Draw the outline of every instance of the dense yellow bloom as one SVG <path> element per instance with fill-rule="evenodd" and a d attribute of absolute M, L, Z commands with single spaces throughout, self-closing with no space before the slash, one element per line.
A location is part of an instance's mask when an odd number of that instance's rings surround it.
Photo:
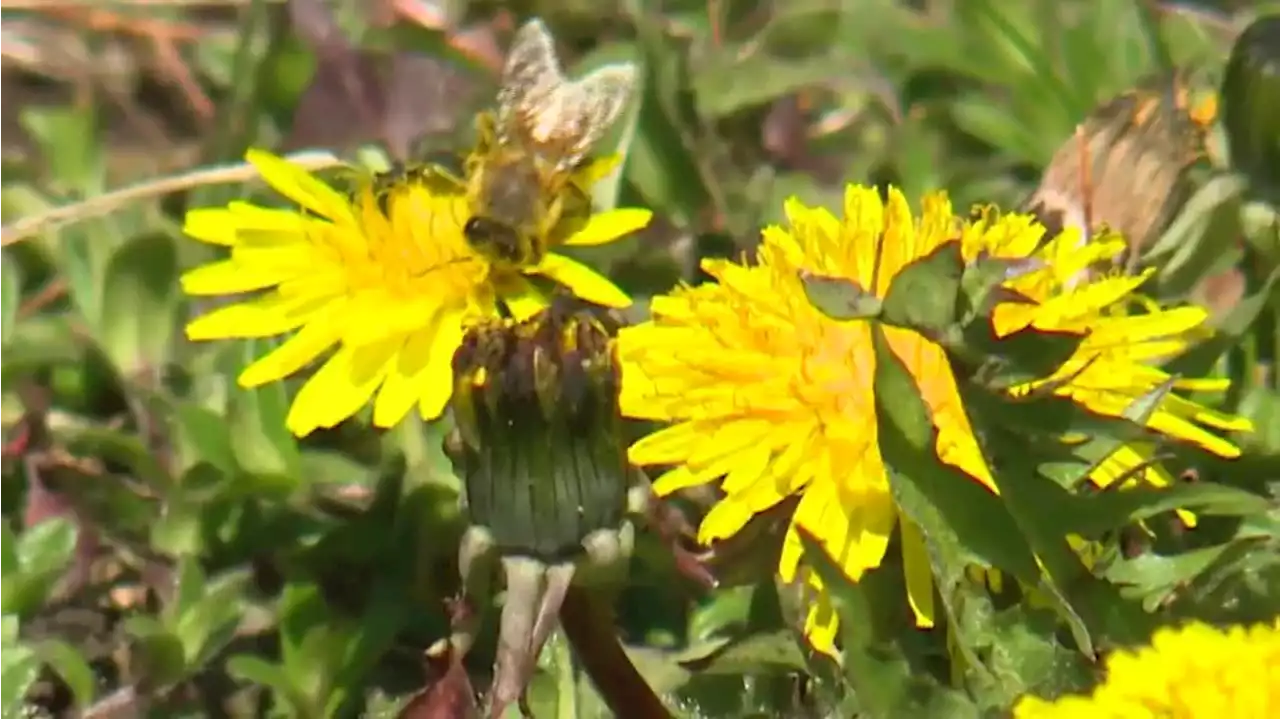
<path fill-rule="evenodd" d="M 1117 651 L 1106 660 L 1106 677 L 1090 696 L 1068 696 L 1052 701 L 1026 696 L 1015 707 L 1015 719 L 1270 719 L 1280 715 L 1280 620 L 1269 625 L 1237 626 L 1221 629 L 1200 623 L 1157 630 L 1150 645 L 1133 651 Z"/>
<path fill-rule="evenodd" d="M 1086 267 L 1125 248 L 1122 239 L 1081 245 L 1072 231 L 1039 247 L 1044 230 L 1030 216 L 990 214 L 973 223 L 957 218 L 944 194 L 926 196 L 921 217 L 915 220 L 902 193 L 891 189 L 886 203 L 873 188 L 850 186 L 845 194 L 843 219 L 792 200 L 785 207 L 790 226 L 766 228 L 755 265 L 709 259 L 702 268 L 717 281 L 652 299 L 652 320 L 619 332 L 623 412 L 629 416 L 674 423 L 631 446 L 630 459 L 640 465 L 675 465 L 654 484 L 660 494 L 720 479 L 726 496 L 703 520 L 699 538 L 708 542 L 734 534 L 753 516 L 793 494 L 801 496 L 781 558 L 780 573 L 785 582 L 796 579 L 802 550 L 796 526 L 812 534 L 853 581 L 881 563 L 898 519 L 878 445 L 873 403 L 875 361 L 869 321 L 833 321 L 810 304 L 801 285 L 800 272 L 849 279 L 881 298 L 903 267 L 959 236 L 966 261 L 981 255 L 1041 258 L 1042 267 L 1009 283 L 1037 304 L 1001 306 L 995 318 L 1001 334 L 1030 326 L 1088 332 L 1076 356 L 1054 377 L 1070 378 L 1057 391 L 1099 411 L 1115 414 L 1169 378 L 1148 363 L 1180 351 L 1206 315 L 1196 308 L 1159 309 L 1137 316 L 1112 316 L 1103 310 L 1127 297 L 1141 280 L 1121 277 L 1078 281 Z M 942 348 L 914 331 L 884 326 L 888 345 L 914 378 L 935 422 L 939 457 L 995 491 Z M 1199 425 L 1236 428 L 1242 423 L 1170 395 L 1149 422 L 1157 430 L 1231 456 L 1237 450 Z M 921 627 L 933 625 L 931 578 L 918 529 L 904 521 L 902 541 L 910 602 Z M 832 650 L 836 617 L 811 572 L 805 578 L 820 590 L 806 630 L 815 648 Z M 1119 477 L 1104 471 L 1095 482 Z"/>
<path fill-rule="evenodd" d="M 238 379 L 243 387 L 253 387 L 292 375 L 336 347 L 296 396 L 286 422 L 297 436 L 335 425 L 360 410 L 376 394 L 372 421 L 379 427 L 393 426 L 415 405 L 426 420 L 440 415 L 452 391 L 451 359 L 467 325 L 506 310 L 518 317 L 527 317 L 545 305 L 545 299 L 522 274 L 498 271 L 469 247 L 461 231 L 468 214 L 464 195 L 406 182 L 379 204 L 370 186 L 349 197 L 299 167 L 266 152 L 252 150 L 246 156 L 269 185 L 303 209 L 270 209 L 243 202 L 189 211 L 183 230 L 198 240 L 230 248 L 230 257 L 192 270 L 181 277 L 184 292 L 193 295 L 257 294 L 194 319 L 186 329 L 192 340 L 269 337 L 293 332 L 287 341 L 246 368 Z M 553 252 L 527 273 L 545 276 L 590 301 L 617 308 L 629 304 L 629 297 L 605 278 L 568 257 Z M 608 243 L 647 224 L 652 213 L 638 209 L 621 209 L 594 215 L 563 242 L 568 246 Z"/>

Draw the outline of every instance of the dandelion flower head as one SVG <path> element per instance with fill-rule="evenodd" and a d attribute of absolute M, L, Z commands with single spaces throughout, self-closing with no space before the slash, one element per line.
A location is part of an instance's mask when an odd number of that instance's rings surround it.
<path fill-rule="evenodd" d="M 341 192 L 299 166 L 266 152 L 251 149 L 246 157 L 275 191 L 297 204 L 299 209 L 269 208 L 235 200 L 224 207 L 193 209 L 186 217 L 184 231 L 197 240 L 229 248 L 229 257 L 192 269 L 182 277 L 183 291 L 192 296 L 242 295 L 232 304 L 208 312 L 189 323 L 186 334 L 193 340 L 289 336 L 283 343 L 245 368 L 237 380 L 242 387 L 254 387 L 292 376 L 323 357 L 323 363 L 297 392 L 286 422 L 298 436 L 338 424 L 373 400 L 373 424 L 382 428 L 394 425 L 415 407 L 428 421 L 441 413 L 452 392 L 452 355 L 470 324 L 506 313 L 522 319 L 546 306 L 546 298 L 525 275 L 541 275 L 592 302 L 613 307 L 627 306 L 631 299 L 602 275 L 555 251 L 522 273 L 499 276 L 489 262 L 469 246 L 462 233 L 468 207 L 463 192 L 418 182 L 399 183 L 380 198 L 367 181 L 353 194 Z M 652 213 L 639 209 L 619 209 L 591 215 L 563 239 L 563 245 L 591 245 L 613 241 L 646 225 Z M 591 166 L 583 170 L 589 180 L 601 174 Z"/>
<path fill-rule="evenodd" d="M 1180 351 L 1206 315 L 1193 307 L 1116 317 L 1103 310 L 1131 294 L 1141 278 L 1112 277 L 1077 283 L 1082 270 L 1125 249 L 1121 238 L 1081 244 L 1072 230 L 1043 243 L 1044 229 L 1031 216 L 986 214 L 974 222 L 956 217 L 944 193 L 926 195 L 918 219 L 896 188 L 884 200 L 874 187 L 849 186 L 841 216 L 791 200 L 785 206 L 787 225 L 765 228 L 755 263 L 708 260 L 701 266 L 715 281 L 653 298 L 650 321 L 620 331 L 618 345 L 622 374 L 621 409 L 625 415 L 670 424 L 632 445 L 628 456 L 635 464 L 671 466 L 654 484 L 659 495 L 718 480 L 725 496 L 702 520 L 699 539 L 709 542 L 733 535 L 757 514 L 792 496 L 800 496 L 780 560 L 780 578 L 793 582 L 801 571 L 800 527 L 808 532 L 853 581 L 882 563 L 894 529 L 900 524 L 909 603 L 920 626 L 933 625 L 932 580 L 919 529 L 899 519 L 878 444 L 874 405 L 875 358 L 870 321 L 837 321 L 819 312 L 806 298 L 801 272 L 847 279 L 882 298 L 902 268 L 958 237 L 967 262 L 983 255 L 1039 259 L 1038 268 L 1007 283 L 1034 303 L 1001 305 L 994 319 L 1001 335 L 1029 326 L 1046 330 L 1074 330 L 1086 335 L 1075 357 L 1049 380 L 1068 378 L 1056 391 L 1103 413 L 1116 414 L 1169 378 L 1147 363 Z M 995 492 L 995 486 L 972 429 L 943 348 L 913 330 L 883 326 L 887 345 L 912 377 L 935 423 L 937 456 Z M 1228 455 L 1236 449 L 1201 426 L 1234 428 L 1238 423 L 1170 394 L 1149 422 L 1154 429 Z M 815 649 L 833 651 L 837 620 L 814 572 L 803 571 L 803 579 L 819 590 L 805 632 Z"/>
<path fill-rule="evenodd" d="M 1051 701 L 1028 695 L 1019 701 L 1014 710 L 1015 719 L 1196 719 L 1211 717 L 1231 717 L 1235 719 L 1267 719 L 1280 715 L 1280 620 L 1267 624 L 1221 628 L 1197 622 L 1174 628 L 1162 628 L 1155 633 L 1150 645 L 1133 650 L 1117 651 L 1106 659 L 1105 678 L 1090 696 L 1070 695 Z"/>

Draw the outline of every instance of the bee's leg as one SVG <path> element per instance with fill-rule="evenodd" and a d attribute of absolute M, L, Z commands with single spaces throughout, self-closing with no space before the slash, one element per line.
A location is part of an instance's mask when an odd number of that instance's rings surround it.
<path fill-rule="evenodd" d="M 487 700 L 489 717 L 498 719 L 512 702 L 518 701 L 525 690 L 529 669 L 537 659 L 536 650 L 542 648 L 533 646 L 534 633 L 538 618 L 543 612 L 544 585 L 548 569 L 542 562 L 528 557 L 508 556 L 501 559 L 507 590 L 501 614 L 494 678 Z"/>

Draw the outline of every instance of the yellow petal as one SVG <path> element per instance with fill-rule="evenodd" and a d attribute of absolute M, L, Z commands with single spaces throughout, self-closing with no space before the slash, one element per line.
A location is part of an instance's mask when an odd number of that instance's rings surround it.
<path fill-rule="evenodd" d="M 236 242 L 237 223 L 234 214 L 225 208 L 198 208 L 187 211 L 184 219 L 183 232 L 194 239 L 207 243 L 226 246 L 233 246 Z"/>
<path fill-rule="evenodd" d="M 609 280 L 585 265 L 562 255 L 549 253 L 533 271 L 557 282 L 573 292 L 576 296 L 593 303 L 614 308 L 625 308 L 631 304 L 631 299 L 620 289 Z"/>
<path fill-rule="evenodd" d="M 914 523 L 904 519 L 899 524 L 901 531 L 902 551 L 908 601 L 916 620 L 916 626 L 920 628 L 933 628 L 936 620 L 933 590 L 933 579 L 924 537 Z"/>
<path fill-rule="evenodd" d="M 197 267 L 183 274 L 180 278 L 180 284 L 183 292 L 188 295 L 201 296 L 235 294 L 257 290 L 275 285 L 294 276 L 299 271 L 293 268 L 273 267 L 257 264 L 247 264 L 234 260 L 225 260 Z"/>
<path fill-rule="evenodd" d="M 663 473 L 653 481 L 652 488 L 656 496 L 663 497 L 679 490 L 703 484 L 708 480 L 692 472 L 687 465 L 680 465 Z"/>
<path fill-rule="evenodd" d="M 883 560 L 896 519 L 896 512 L 888 491 L 867 491 L 851 496 L 837 489 L 833 480 L 812 483 L 804 494 L 797 508 L 793 522 L 813 535 L 831 558 L 839 564 L 849 579 L 858 581 L 867 570 L 879 566 Z"/>
<path fill-rule="evenodd" d="M 373 423 L 379 427 L 391 427 L 398 423 L 429 389 L 433 352 L 442 326 L 459 326 L 459 310 L 443 312 L 437 309 L 425 327 L 409 336 L 378 395 L 374 410 Z"/>
<path fill-rule="evenodd" d="M 835 640 L 839 626 L 839 616 L 829 594 L 825 590 L 819 592 L 806 618 L 804 633 L 807 640 L 816 651 L 836 657 Z"/>
<path fill-rule="evenodd" d="M 541 291 L 523 277 L 518 277 L 506 283 L 503 289 L 502 301 L 515 321 L 523 321 L 530 318 L 547 307 L 550 303 Z"/>
<path fill-rule="evenodd" d="M 330 305 L 310 319 L 297 333 L 276 349 L 251 364 L 239 375 L 238 382 L 243 387 L 253 387 L 289 376 L 316 358 L 339 341 L 341 327 L 337 320 L 341 307 Z"/>
<path fill-rule="evenodd" d="M 901 361 L 911 375 L 923 399 L 930 408 L 934 423 L 938 430 L 936 445 L 939 458 L 945 462 L 960 469 L 979 481 L 994 493 L 998 491 L 979 447 L 958 389 L 951 365 L 943 349 L 935 343 L 912 331 L 893 327 L 885 327 L 885 336 L 893 352 Z"/>
<path fill-rule="evenodd" d="M 355 224 L 350 201 L 345 197 L 301 167 L 271 153 L 251 147 L 246 153 L 246 160 L 254 165 L 263 178 L 273 189 L 307 209 L 334 222 L 348 226 Z"/>
<path fill-rule="evenodd" d="M 571 246 L 591 246 L 605 244 L 615 241 L 648 225 L 652 217 L 652 211 L 640 208 L 622 208 L 593 215 L 581 228 L 564 240 L 563 244 Z"/>
<path fill-rule="evenodd" d="M 293 402 L 286 420 L 287 427 L 297 436 L 304 436 L 318 428 L 331 428 L 357 412 L 366 404 L 389 371 L 402 342 L 397 338 L 364 347 L 341 347 L 304 385 Z"/>
<path fill-rule="evenodd" d="M 392 427 L 400 421 L 418 401 L 420 396 L 416 389 L 418 379 L 424 375 L 429 366 L 431 344 L 434 339 L 435 323 L 430 327 L 411 335 L 406 341 L 380 390 L 374 407 L 373 422 L 376 427 Z"/>
<path fill-rule="evenodd" d="M 402 338 L 426 326 L 435 316 L 442 298 L 431 295 L 419 295 L 404 299 L 398 298 L 381 287 L 354 293 L 348 306 L 349 328 L 343 338 L 345 344 L 360 346 L 376 343 L 397 336 Z"/>
<path fill-rule="evenodd" d="M 759 442 L 752 446 L 733 453 L 732 464 L 722 484 L 722 490 L 728 494 L 735 494 L 749 492 L 753 485 L 768 475 L 769 462 L 773 455 L 773 449 L 767 442 Z M 781 496 L 782 492 L 774 492 Z M 771 488 L 776 485 L 769 483 Z M 783 497 L 779 496 L 778 501 Z"/>
<path fill-rule="evenodd" d="M 703 519 L 699 527 L 697 538 L 699 543 L 706 544 L 733 536 L 752 518 L 753 513 L 747 502 L 743 501 L 739 498 L 726 498 L 716 503 Z"/>
<path fill-rule="evenodd" d="M 695 452 L 707 434 L 715 430 L 715 426 L 708 423 L 686 422 L 664 428 L 646 436 L 634 443 L 628 451 L 628 460 L 636 465 L 669 464 L 683 462 Z"/>
<path fill-rule="evenodd" d="M 615 153 L 610 155 L 603 156 L 595 159 L 574 173 L 574 181 L 580 187 L 586 189 L 607 177 L 621 163 L 622 155 Z"/>
<path fill-rule="evenodd" d="M 286 297 L 274 292 L 251 300 L 217 309 L 197 318 L 186 326 L 187 338 L 194 341 L 235 338 L 253 338 L 270 337 L 294 330 L 308 321 L 312 315 L 329 302 L 329 298 L 306 298 Z"/>
<path fill-rule="evenodd" d="M 418 380 L 416 388 L 419 396 L 418 409 L 423 419 L 430 421 L 439 417 L 452 394 L 453 382 L 452 358 L 462 341 L 464 333 L 462 322 L 462 312 L 445 314 L 442 318 L 429 351 L 430 355 L 427 369 Z"/>

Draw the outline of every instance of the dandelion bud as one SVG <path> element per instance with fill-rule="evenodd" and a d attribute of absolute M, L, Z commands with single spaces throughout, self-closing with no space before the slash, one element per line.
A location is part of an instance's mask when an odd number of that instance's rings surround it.
<path fill-rule="evenodd" d="M 595 530 L 619 528 L 626 506 L 627 468 L 620 437 L 613 341 L 602 321 L 587 311 L 571 312 L 555 307 L 523 322 L 497 321 L 470 330 L 454 358 L 455 387 L 454 412 L 462 441 L 454 449 L 453 458 L 465 486 L 467 511 L 472 525 L 487 528 L 500 554 L 526 554 L 545 561 L 562 560 L 580 551 L 583 540 Z"/>
<path fill-rule="evenodd" d="M 1266 187 L 1273 191 L 1280 189 L 1280 14 L 1258 18 L 1238 37 L 1232 50 L 1222 83 L 1223 121 L 1228 137 L 1231 162 L 1233 167 L 1249 176 L 1259 190 Z"/>

